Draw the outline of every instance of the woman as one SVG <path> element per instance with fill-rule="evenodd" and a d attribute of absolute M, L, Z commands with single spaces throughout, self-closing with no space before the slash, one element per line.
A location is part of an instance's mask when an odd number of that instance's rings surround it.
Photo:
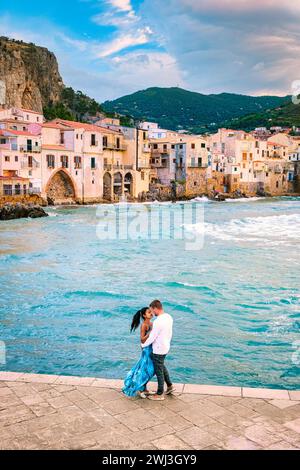
<path fill-rule="evenodd" d="M 147 390 L 147 384 L 154 375 L 154 367 L 152 357 L 152 344 L 149 347 L 143 348 L 142 354 L 140 359 L 136 365 L 131 370 L 128 374 L 124 382 L 123 393 L 128 396 L 131 397 L 138 395 L 142 398 L 145 398 L 152 393 Z M 142 343 L 146 342 L 153 326 L 151 322 L 152 314 L 149 308 L 143 308 L 134 315 L 131 326 L 131 332 L 134 332 L 142 322 L 140 330 L 140 338 Z"/>

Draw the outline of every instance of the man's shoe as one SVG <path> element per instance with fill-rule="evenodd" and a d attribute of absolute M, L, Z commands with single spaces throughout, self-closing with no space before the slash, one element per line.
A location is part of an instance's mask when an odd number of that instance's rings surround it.
<path fill-rule="evenodd" d="M 174 391 L 175 393 L 175 388 L 172 384 L 171 386 L 167 388 L 166 395 L 169 395 L 173 393 Z"/>
<path fill-rule="evenodd" d="M 163 395 L 159 395 L 155 394 L 156 395 L 149 395 L 148 398 L 149 400 L 158 401 L 164 401 L 165 399 Z"/>

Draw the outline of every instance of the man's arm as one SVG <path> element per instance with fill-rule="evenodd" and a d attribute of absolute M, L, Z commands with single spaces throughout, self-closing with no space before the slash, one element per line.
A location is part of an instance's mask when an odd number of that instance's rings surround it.
<path fill-rule="evenodd" d="M 157 320 L 153 323 L 153 327 L 148 339 L 147 340 L 146 342 L 142 344 L 142 348 L 148 347 L 149 346 L 154 342 L 158 335 L 160 331 L 159 324 L 158 326 Z"/>

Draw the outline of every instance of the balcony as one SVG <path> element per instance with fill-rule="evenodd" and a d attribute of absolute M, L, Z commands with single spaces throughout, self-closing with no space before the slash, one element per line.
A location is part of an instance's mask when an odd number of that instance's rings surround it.
<path fill-rule="evenodd" d="M 208 164 L 200 163 L 196 163 L 196 162 L 194 163 L 192 162 L 188 164 L 188 168 L 208 168 Z"/>
<path fill-rule="evenodd" d="M 5 150 L 18 151 L 18 145 L 14 143 L 7 142 L 7 143 L 0 144 L 0 150 L 3 149 Z"/>
<path fill-rule="evenodd" d="M 125 165 L 107 164 L 108 163 L 104 164 L 104 169 L 109 171 L 120 170 L 132 170 L 134 169 L 133 165 Z"/>
<path fill-rule="evenodd" d="M 113 143 L 107 143 L 103 144 L 103 149 L 111 150 L 122 151 L 126 151 L 127 149 L 127 145 L 121 145 L 117 146 L 117 144 Z"/>
<path fill-rule="evenodd" d="M 21 162 L 21 168 L 24 169 L 36 169 L 40 168 L 40 163 L 38 162 L 34 159 L 32 159 L 32 162 L 28 161 L 28 159 L 23 159 Z"/>
<path fill-rule="evenodd" d="M 41 147 L 40 145 L 36 146 L 33 146 L 23 145 L 19 147 L 19 151 L 21 152 L 30 153 L 40 153 L 41 151 Z"/>

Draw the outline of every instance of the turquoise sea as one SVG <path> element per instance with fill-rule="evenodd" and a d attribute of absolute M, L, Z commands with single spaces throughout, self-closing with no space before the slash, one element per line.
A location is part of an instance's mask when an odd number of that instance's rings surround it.
<path fill-rule="evenodd" d="M 228 201 L 222 203 L 200 200 L 197 204 L 204 206 L 205 227 L 194 226 L 193 231 L 202 231 L 205 237 L 204 248 L 198 251 L 186 251 L 183 240 L 102 240 L 97 237 L 96 230 L 99 219 L 96 206 L 82 207 L 56 207 L 47 209 L 51 217 L 43 219 L 0 222 L 0 339 L 6 346 L 6 364 L 0 364 L 0 370 L 115 378 L 123 378 L 139 356 L 139 334 L 131 335 L 129 330 L 132 314 L 155 298 L 161 299 L 167 311 L 175 317 L 174 341 L 168 362 L 173 381 L 182 382 L 300 389 L 300 198 L 283 198 Z M 165 203 L 159 208 L 167 214 L 170 208 L 179 212 L 184 206 Z M 184 210 L 189 211 L 195 203 L 185 203 Z"/>

